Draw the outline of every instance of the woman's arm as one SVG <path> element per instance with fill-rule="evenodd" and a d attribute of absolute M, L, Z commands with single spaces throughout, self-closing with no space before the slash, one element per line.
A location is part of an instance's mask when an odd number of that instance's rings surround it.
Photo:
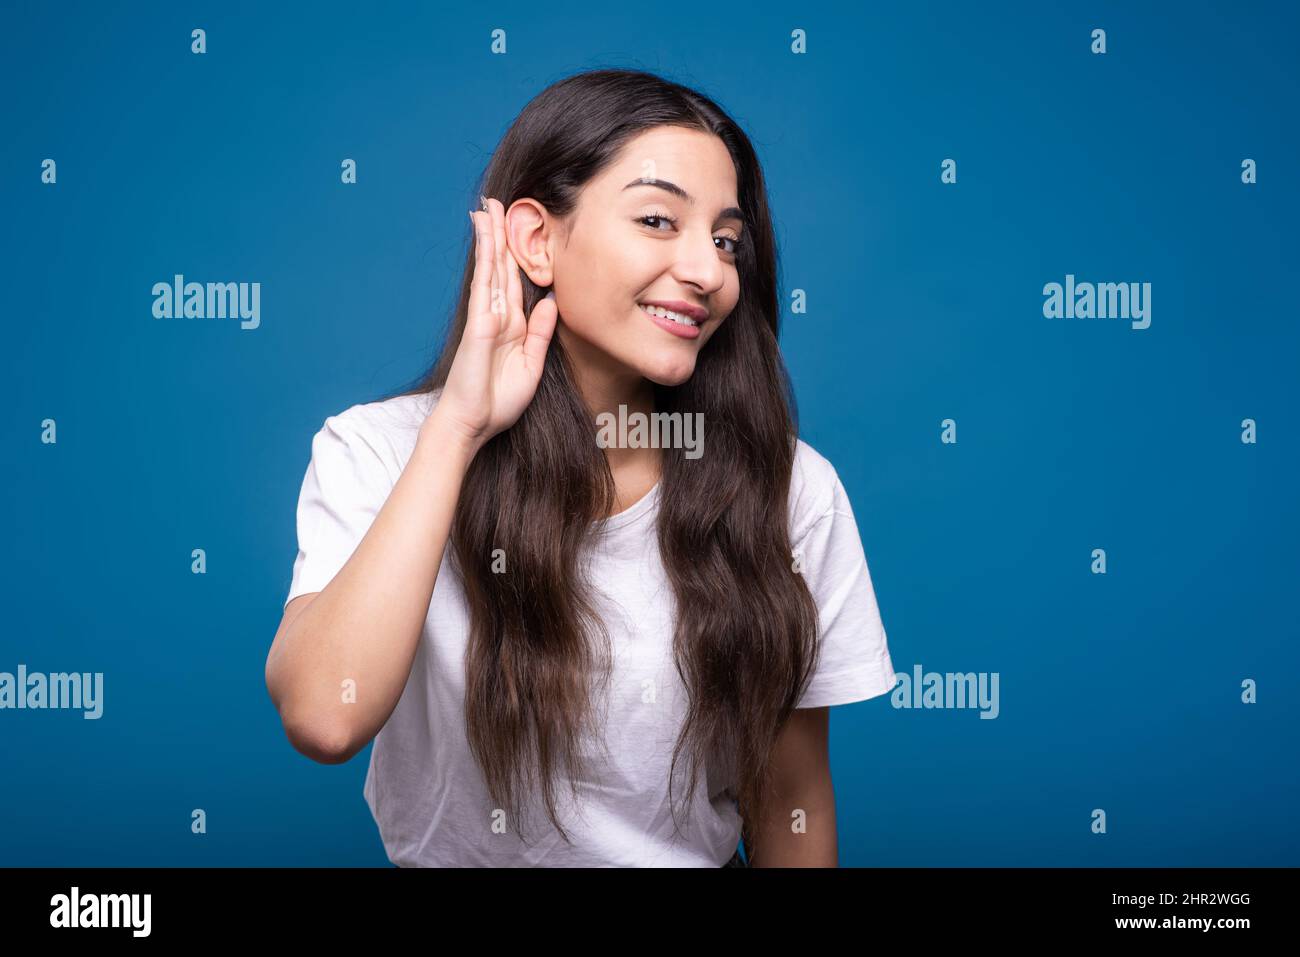
<path fill-rule="evenodd" d="M 773 758 L 773 794 L 763 820 L 750 828 L 749 863 L 751 867 L 838 867 L 836 816 L 828 749 L 829 707 L 794 709 L 777 740 Z"/>
<path fill-rule="evenodd" d="M 411 671 L 465 475 L 478 448 L 517 420 L 536 392 L 558 316 L 553 295 L 536 303 L 530 316 L 524 315 L 521 276 L 505 235 L 505 209 L 497 199 L 489 199 L 485 211 L 469 213 L 476 234 L 475 263 L 464 325 L 453 361 L 435 407 L 423 423 L 410 459 L 349 560 L 320 592 L 297 597 L 288 605 L 266 661 L 266 683 L 291 743 L 304 754 L 324 763 L 346 762 L 377 734 L 396 707 Z M 355 701 L 343 699 L 344 682 L 354 681 Z"/>
<path fill-rule="evenodd" d="M 266 684 L 292 745 L 302 753 L 325 764 L 346 762 L 377 734 L 395 708 L 409 676 L 445 548 L 462 481 L 475 451 L 474 444 L 439 416 L 437 406 L 422 426 L 411 458 L 350 559 L 321 592 L 296 597 L 286 609 L 266 662 Z M 355 702 L 343 700 L 344 681 L 355 681 Z"/>

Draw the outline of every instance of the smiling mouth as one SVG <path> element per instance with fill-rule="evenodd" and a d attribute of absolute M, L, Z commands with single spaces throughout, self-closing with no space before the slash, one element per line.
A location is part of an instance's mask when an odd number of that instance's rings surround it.
<path fill-rule="evenodd" d="M 651 315 L 667 319 L 684 326 L 693 327 L 697 327 L 701 325 L 700 321 L 658 306 L 649 306 L 644 304 L 638 303 L 639 308 Z"/>

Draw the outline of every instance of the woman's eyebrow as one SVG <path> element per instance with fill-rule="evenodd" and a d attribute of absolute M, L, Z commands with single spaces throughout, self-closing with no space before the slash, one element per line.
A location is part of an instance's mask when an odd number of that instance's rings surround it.
<path fill-rule="evenodd" d="M 694 203 L 693 197 L 686 191 L 679 186 L 669 181 L 651 178 L 639 178 L 625 185 L 624 190 L 639 186 L 647 186 L 665 190 L 689 203 Z M 719 215 L 719 219 L 728 218 L 733 218 L 745 223 L 747 219 L 738 207 L 729 207 L 722 210 Z"/>

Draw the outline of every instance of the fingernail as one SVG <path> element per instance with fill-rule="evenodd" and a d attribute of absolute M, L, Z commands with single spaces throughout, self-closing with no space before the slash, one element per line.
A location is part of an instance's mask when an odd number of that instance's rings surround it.
<path fill-rule="evenodd" d="M 480 200 L 483 212 L 490 211 L 488 206 L 487 199 L 480 193 Z"/>
<path fill-rule="evenodd" d="M 554 300 L 556 297 L 553 289 L 547 293 L 547 295 L 543 298 Z"/>

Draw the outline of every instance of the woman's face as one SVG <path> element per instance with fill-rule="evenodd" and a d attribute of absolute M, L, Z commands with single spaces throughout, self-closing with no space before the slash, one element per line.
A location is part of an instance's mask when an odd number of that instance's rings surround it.
<path fill-rule="evenodd" d="M 512 245 L 522 245 L 524 254 L 515 256 L 523 267 L 529 251 L 547 253 L 530 259 L 543 267 L 529 276 L 542 285 L 553 285 L 560 316 L 558 332 L 570 354 L 583 365 L 618 379 L 634 375 L 665 386 L 679 385 L 693 374 L 697 355 L 735 307 L 739 297 L 736 247 L 746 239 L 738 208 L 736 175 L 730 154 L 717 136 L 679 127 L 659 127 L 646 131 L 627 143 L 614 163 L 586 186 L 573 213 L 561 222 L 538 209 L 536 229 L 528 229 L 528 213 L 510 227 Z M 656 302 L 679 314 L 678 318 L 652 315 L 645 307 Z"/>

